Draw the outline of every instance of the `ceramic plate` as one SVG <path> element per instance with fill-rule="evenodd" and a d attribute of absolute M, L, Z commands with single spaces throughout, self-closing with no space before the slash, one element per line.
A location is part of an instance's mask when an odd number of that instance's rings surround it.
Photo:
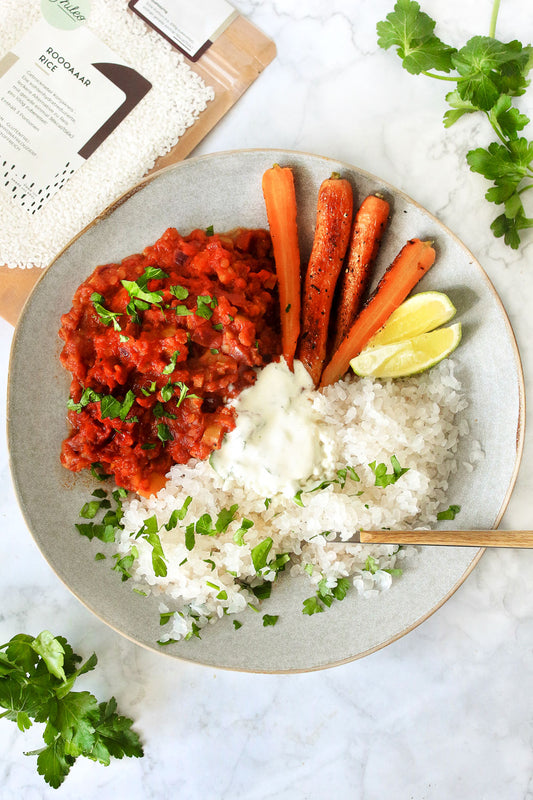
<path fill-rule="evenodd" d="M 109 626 L 138 643 L 164 654 L 217 667 L 264 672 L 303 671 L 327 667 L 358 658 L 392 642 L 424 620 L 454 592 L 474 566 L 483 551 L 471 548 L 421 547 L 417 567 L 406 571 L 389 591 L 370 599 L 359 598 L 355 591 L 324 613 L 308 617 L 301 614 L 302 601 L 310 592 L 305 577 L 292 581 L 285 573 L 262 611 L 281 616 L 276 627 L 262 628 L 262 614 L 248 613 L 243 627 L 236 633 L 229 617 L 205 629 L 201 638 L 160 648 L 156 643 L 160 636 L 158 599 L 140 597 L 109 568 L 109 561 L 94 562 L 94 555 L 103 545 L 80 536 L 74 528 L 80 509 L 94 487 L 90 475 L 72 475 L 59 464 L 59 451 L 67 430 L 65 405 L 69 392 L 69 376 L 60 366 L 59 316 L 70 308 L 75 288 L 101 263 L 116 262 L 154 242 L 171 225 L 183 233 L 213 225 L 216 231 L 267 225 L 261 189 L 261 174 L 275 162 L 292 166 L 295 175 L 303 259 L 309 254 L 314 226 L 317 192 L 321 181 L 335 171 L 352 180 L 357 204 L 370 192 L 382 191 L 392 202 L 392 221 L 379 257 L 378 272 L 384 270 L 408 238 L 433 239 L 438 254 L 436 263 L 419 286 L 420 291 L 431 288 L 450 293 L 463 326 L 463 342 L 454 355 L 458 374 L 470 403 L 467 414 L 472 436 L 478 439 L 487 457 L 480 468 L 470 472 L 462 466 L 450 482 L 449 501 L 461 505 L 460 527 L 488 529 L 497 526 L 508 502 L 516 476 L 523 440 L 523 381 L 518 351 L 505 311 L 485 273 L 469 251 L 437 219 L 399 191 L 375 177 L 347 164 L 316 156 L 286 151 L 255 150 L 223 153 L 191 159 L 151 176 L 124 196 L 73 241 L 45 272 L 26 304 L 15 335 L 10 372 L 8 422 L 12 473 L 24 517 L 43 555 L 76 597 Z M 465 451 L 457 453 L 460 466 L 466 458 Z"/>

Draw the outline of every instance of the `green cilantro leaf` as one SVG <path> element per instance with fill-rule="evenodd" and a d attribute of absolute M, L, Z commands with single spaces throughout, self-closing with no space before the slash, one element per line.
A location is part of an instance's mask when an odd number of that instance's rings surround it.
<path fill-rule="evenodd" d="M 279 615 L 274 615 L 264 614 L 262 619 L 263 621 L 263 627 L 274 626 L 277 622 L 279 618 Z"/>

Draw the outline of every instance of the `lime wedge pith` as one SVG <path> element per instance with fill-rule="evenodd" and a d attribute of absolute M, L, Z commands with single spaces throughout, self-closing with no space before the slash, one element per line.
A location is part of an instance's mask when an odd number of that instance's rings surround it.
<path fill-rule="evenodd" d="M 372 337 L 367 347 L 374 347 L 386 345 L 412 338 L 433 330 L 451 320 L 456 312 L 455 307 L 447 295 L 437 291 L 428 291 L 414 294 L 402 303 L 391 315 L 383 327 Z"/>
<path fill-rule="evenodd" d="M 461 339 L 461 323 L 457 322 L 451 326 L 439 328 L 406 340 L 380 346 L 367 347 L 358 356 L 351 360 L 350 364 L 355 373 L 362 377 L 391 378 L 407 377 L 424 371 L 433 366 L 446 357 L 456 348 Z"/>

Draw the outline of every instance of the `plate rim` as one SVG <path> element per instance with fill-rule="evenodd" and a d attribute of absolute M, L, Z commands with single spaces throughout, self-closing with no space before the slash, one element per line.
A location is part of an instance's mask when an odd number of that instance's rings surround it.
<path fill-rule="evenodd" d="M 214 669 L 255 674 L 299 674 L 318 671 L 344 665 L 373 654 L 402 638 L 425 622 L 449 600 L 466 580 L 479 562 L 486 548 L 480 548 L 460 577 L 442 598 L 426 612 L 407 626 L 376 645 L 354 655 L 324 664 L 286 669 L 259 669 L 241 666 L 215 665 L 196 657 L 190 658 L 183 654 L 170 652 L 166 649 L 159 650 L 123 631 L 93 608 L 88 601 L 78 595 L 60 574 L 42 550 L 29 525 L 22 497 L 22 490 L 13 464 L 11 410 L 13 399 L 12 377 L 16 346 L 21 334 L 25 318 L 30 313 L 32 299 L 45 276 L 62 255 L 85 233 L 100 222 L 108 218 L 113 212 L 147 185 L 166 173 L 175 172 L 192 163 L 238 155 L 263 154 L 304 157 L 340 164 L 348 170 L 354 171 L 379 184 L 423 212 L 461 248 L 475 265 L 498 307 L 507 331 L 516 369 L 518 398 L 517 424 L 513 470 L 492 529 L 497 529 L 510 501 L 519 473 L 525 442 L 525 415 L 526 405 L 524 372 L 517 341 L 509 316 L 493 283 L 479 260 L 454 232 L 434 214 L 402 190 L 387 181 L 356 165 L 333 157 L 294 149 L 260 147 L 223 150 L 191 157 L 149 173 L 118 196 L 92 220 L 65 244 L 44 269 L 33 287 L 24 304 L 14 331 L 8 367 L 6 424 L 7 428 L 8 462 L 18 505 L 29 532 L 43 557 L 59 580 L 80 603 L 103 623 L 131 642 L 148 650 L 172 659 Z"/>

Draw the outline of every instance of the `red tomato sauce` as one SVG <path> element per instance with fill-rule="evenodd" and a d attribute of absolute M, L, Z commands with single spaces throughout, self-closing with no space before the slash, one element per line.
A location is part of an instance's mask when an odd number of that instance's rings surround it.
<path fill-rule="evenodd" d="M 241 230 L 225 235 L 209 235 L 199 229 L 184 237 L 170 227 L 155 244 L 117 264 L 100 265 L 76 291 L 71 310 L 63 316 L 59 335 L 64 341 L 60 362 L 72 375 L 68 416 L 72 431 L 62 444 L 61 463 L 74 472 L 99 462 L 106 473 L 113 474 L 118 485 L 147 496 L 163 487 L 166 473 L 173 464 L 206 457 L 221 445 L 224 435 L 235 427 L 235 413 L 226 403 L 255 381 L 257 369 L 279 355 L 280 349 L 276 281 L 269 232 L 262 230 Z"/>

